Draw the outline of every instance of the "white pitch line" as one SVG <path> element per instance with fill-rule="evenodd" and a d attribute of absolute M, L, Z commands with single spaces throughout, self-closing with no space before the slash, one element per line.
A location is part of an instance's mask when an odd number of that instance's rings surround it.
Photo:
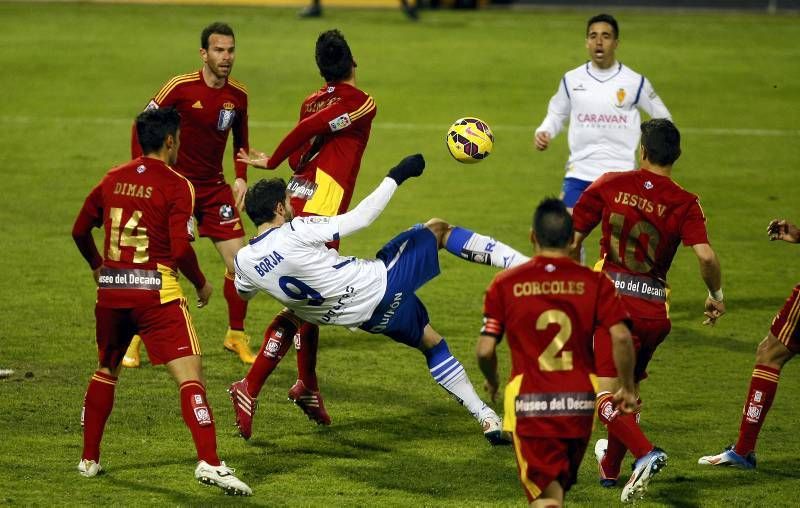
<path fill-rule="evenodd" d="M 23 123 L 31 124 L 38 123 L 70 124 L 79 125 L 114 125 L 121 124 L 128 125 L 132 124 L 132 119 L 96 117 L 37 117 L 0 115 L 0 123 L 18 124 Z M 681 132 L 689 134 L 716 136 L 784 137 L 800 137 L 800 130 L 792 129 L 719 128 L 699 127 L 681 127 Z M 377 129 L 388 130 L 424 130 L 439 131 L 444 128 L 439 124 L 381 122 L 377 122 L 372 126 Z M 276 128 L 287 129 L 293 127 L 297 123 L 288 121 L 269 121 L 249 120 L 249 126 L 257 128 Z M 533 132 L 535 124 L 526 125 L 498 124 L 491 126 L 496 131 L 506 131 Z"/>

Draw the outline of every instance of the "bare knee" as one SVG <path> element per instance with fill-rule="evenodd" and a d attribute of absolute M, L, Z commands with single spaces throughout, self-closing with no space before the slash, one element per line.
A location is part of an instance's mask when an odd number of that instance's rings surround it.
<path fill-rule="evenodd" d="M 436 218 L 432 218 L 425 223 L 425 227 L 431 231 L 436 236 L 439 249 L 445 246 L 452 227 L 449 223 L 442 219 Z"/>
<path fill-rule="evenodd" d="M 795 355 L 786 346 L 770 333 L 759 343 L 756 352 L 756 363 L 773 367 L 780 370 L 786 362 Z"/>

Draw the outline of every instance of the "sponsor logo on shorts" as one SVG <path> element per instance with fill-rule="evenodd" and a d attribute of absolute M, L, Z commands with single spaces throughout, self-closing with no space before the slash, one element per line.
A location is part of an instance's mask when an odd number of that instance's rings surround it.
<path fill-rule="evenodd" d="M 220 217 L 224 220 L 231 220 L 234 216 L 234 212 L 232 206 L 229 204 L 222 204 L 219 209 L 219 213 Z"/>
<path fill-rule="evenodd" d="M 98 281 L 98 287 L 102 289 L 129 289 L 158 290 L 162 289 L 162 274 L 156 270 L 128 269 L 118 269 L 102 268 Z"/>
<path fill-rule="evenodd" d="M 278 352 L 280 348 L 280 341 L 270 337 L 265 348 L 264 352 L 264 356 L 270 358 L 276 358 Z"/>
<path fill-rule="evenodd" d="M 746 420 L 750 423 L 758 423 L 760 419 L 761 413 L 764 405 L 749 403 L 746 413 Z"/>
<path fill-rule="evenodd" d="M 330 121 L 329 124 L 331 131 L 334 132 L 341 130 L 351 125 L 352 122 L 350 118 L 349 114 L 346 113 Z"/>
<path fill-rule="evenodd" d="M 403 299 L 403 292 L 396 292 L 392 301 L 388 306 L 381 317 L 380 321 L 369 330 L 370 333 L 380 333 L 384 331 L 392 320 L 397 310 L 401 306 Z"/>
<path fill-rule="evenodd" d="M 591 392 L 557 392 L 551 393 L 519 394 L 515 400 L 515 413 L 517 418 L 536 417 L 577 416 L 590 416 L 594 415 L 595 395 Z"/>

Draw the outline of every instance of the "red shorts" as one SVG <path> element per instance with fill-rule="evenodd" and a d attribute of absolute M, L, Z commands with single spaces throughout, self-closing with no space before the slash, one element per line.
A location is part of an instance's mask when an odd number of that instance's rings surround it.
<path fill-rule="evenodd" d="M 636 360 L 634 370 L 634 377 L 637 382 L 647 378 L 647 367 L 657 347 L 664 341 L 671 329 L 671 323 L 669 319 L 651 319 L 631 318 L 634 349 L 636 353 Z M 600 328 L 595 331 L 594 340 L 595 374 L 599 377 L 617 377 L 617 372 L 613 357 L 613 347 L 609 331 L 604 328 Z"/>
<path fill-rule="evenodd" d="M 114 368 L 121 362 L 134 334 L 140 335 L 146 347 L 151 363 L 155 365 L 162 364 L 181 357 L 201 354 L 199 342 L 186 306 L 186 300 L 181 298 L 161 305 L 138 308 L 112 308 L 95 306 L 96 322 L 96 338 L 99 362 L 102 367 Z"/>
<path fill-rule="evenodd" d="M 770 330 L 771 334 L 781 342 L 791 351 L 796 354 L 800 352 L 800 327 L 797 326 L 800 319 L 800 284 L 793 289 L 792 293 L 773 320 Z"/>
<path fill-rule="evenodd" d="M 514 445 L 520 479 L 529 502 L 534 501 L 551 482 L 558 481 L 566 493 L 577 480 L 577 474 L 590 438 L 535 438 L 513 434 Z"/>
<path fill-rule="evenodd" d="M 235 204 L 232 188 L 224 182 L 216 185 L 195 185 L 195 207 L 194 214 L 198 221 L 198 232 L 201 237 L 209 237 L 215 240 L 226 240 L 244 237 L 245 233 L 242 220 Z"/>

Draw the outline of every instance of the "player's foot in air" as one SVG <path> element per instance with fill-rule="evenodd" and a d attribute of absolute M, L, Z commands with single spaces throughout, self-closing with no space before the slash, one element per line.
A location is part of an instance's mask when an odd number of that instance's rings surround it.
<path fill-rule="evenodd" d="M 621 496 L 621 501 L 625 503 L 640 499 L 644 496 L 648 485 L 651 478 L 667 465 L 667 454 L 659 448 L 655 447 L 652 451 L 635 461 L 633 465 L 633 472 L 629 480 L 623 489 Z"/>
<path fill-rule="evenodd" d="M 218 487 L 224 491 L 226 495 L 233 495 L 252 496 L 252 491 L 249 486 L 234 476 L 235 469 L 226 466 L 223 460 L 219 466 L 213 466 L 202 460 L 200 460 L 195 470 L 195 478 L 201 483 L 207 485 L 212 485 Z"/>
<path fill-rule="evenodd" d="M 485 438 L 492 446 L 503 445 L 507 445 L 511 444 L 511 440 L 509 434 L 503 430 L 502 419 L 493 411 L 489 410 L 490 412 L 479 421 Z"/>
<path fill-rule="evenodd" d="M 302 380 L 298 379 L 288 392 L 288 399 L 293 402 L 302 409 L 309 419 L 315 422 L 319 425 L 331 425 L 331 419 L 325 408 L 323 400 L 319 391 L 312 391 L 307 388 Z"/>
<path fill-rule="evenodd" d="M 740 455 L 734 451 L 733 444 L 725 449 L 722 453 L 715 455 L 701 457 L 698 461 L 700 465 L 723 466 L 745 469 L 756 469 L 756 457 L 755 452 L 751 452 L 744 456 Z"/>
<path fill-rule="evenodd" d="M 605 488 L 610 488 L 617 485 L 617 477 L 606 473 L 602 465 L 602 461 L 606 453 L 608 445 L 608 439 L 598 439 L 595 445 L 594 450 L 595 456 L 598 464 L 599 478 L 600 485 Z"/>
<path fill-rule="evenodd" d="M 257 408 L 257 399 L 250 396 L 247 389 L 247 380 L 243 379 L 231 384 L 228 390 L 233 405 L 236 418 L 236 425 L 241 436 L 246 440 L 250 438 L 252 433 L 252 424 L 254 415 Z"/>
<path fill-rule="evenodd" d="M 223 344 L 224 348 L 238 355 L 241 361 L 246 364 L 253 364 L 255 360 L 255 356 L 252 352 L 249 345 L 250 337 L 240 330 L 233 330 L 229 328 L 226 334 Z"/>
<path fill-rule="evenodd" d="M 140 353 L 139 351 L 141 343 L 141 339 L 139 335 L 134 335 L 124 356 L 122 362 L 123 366 L 127 368 L 136 368 L 140 366 Z"/>
<path fill-rule="evenodd" d="M 79 463 L 77 467 L 80 474 L 85 477 L 93 477 L 99 474 L 102 470 L 102 466 L 98 463 L 92 460 L 86 459 L 82 459 Z"/>
<path fill-rule="evenodd" d="M 321 6 L 315 3 L 308 6 L 302 10 L 298 13 L 299 17 L 304 18 L 317 18 L 322 16 L 322 11 Z"/>

